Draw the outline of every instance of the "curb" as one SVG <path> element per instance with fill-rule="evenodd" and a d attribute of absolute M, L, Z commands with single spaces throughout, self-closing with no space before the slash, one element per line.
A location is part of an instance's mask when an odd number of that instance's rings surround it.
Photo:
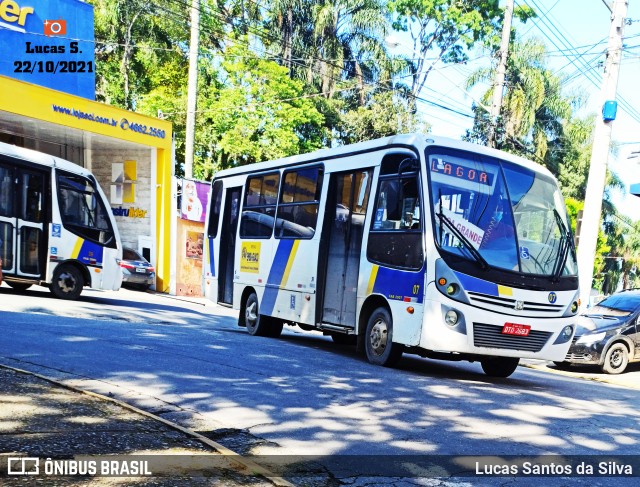
<path fill-rule="evenodd" d="M 570 378 L 577 379 L 605 384 L 612 386 L 640 390 L 640 385 L 630 384 L 623 384 L 612 381 L 606 377 L 592 377 L 583 375 L 576 371 L 566 371 L 550 368 L 545 365 L 529 364 L 520 364 L 524 367 Z"/>
<path fill-rule="evenodd" d="M 158 421 L 171 428 L 181 432 L 196 439 L 215 450 L 222 455 L 228 457 L 228 460 L 237 464 L 254 474 L 262 476 L 269 480 L 277 487 L 297 487 L 283 478 L 276 475 L 260 465 L 250 460 L 244 458 L 239 454 L 228 448 L 196 432 L 183 427 L 173 422 L 138 408 L 122 401 L 97 393 L 78 388 L 40 374 L 17 368 L 0 363 L 0 367 L 22 374 L 33 376 L 63 388 L 108 402 L 149 418 Z"/>

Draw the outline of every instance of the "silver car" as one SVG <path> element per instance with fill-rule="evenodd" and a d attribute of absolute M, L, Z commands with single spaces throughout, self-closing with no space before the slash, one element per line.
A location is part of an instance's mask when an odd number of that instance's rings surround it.
<path fill-rule="evenodd" d="M 147 290 L 150 286 L 154 285 L 156 276 L 154 267 L 141 255 L 133 249 L 124 246 L 123 251 L 123 258 L 120 263 L 123 273 L 123 286 L 135 288 L 142 290 Z"/>

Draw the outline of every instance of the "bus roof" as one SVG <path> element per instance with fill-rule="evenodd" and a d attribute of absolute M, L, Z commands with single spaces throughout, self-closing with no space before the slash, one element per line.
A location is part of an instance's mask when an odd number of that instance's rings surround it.
<path fill-rule="evenodd" d="M 320 149 L 313 152 L 242 166 L 221 170 L 214 175 L 214 179 L 246 173 L 265 171 L 278 167 L 284 167 L 314 161 L 320 161 L 324 158 L 333 158 L 352 153 L 365 152 L 383 148 L 387 146 L 415 146 L 419 148 L 433 145 L 454 148 L 474 152 L 508 161 L 527 168 L 535 172 L 541 173 L 555 180 L 555 176 L 544 166 L 524 158 L 502 151 L 477 144 L 444 137 L 427 134 L 412 133 L 397 135 L 326 149 Z"/>
<path fill-rule="evenodd" d="M 86 176 L 90 176 L 91 172 L 83 167 L 64 159 L 44 153 L 29 149 L 13 145 L 0 142 L 0 154 L 33 163 L 48 167 L 53 167 L 65 170 Z"/>

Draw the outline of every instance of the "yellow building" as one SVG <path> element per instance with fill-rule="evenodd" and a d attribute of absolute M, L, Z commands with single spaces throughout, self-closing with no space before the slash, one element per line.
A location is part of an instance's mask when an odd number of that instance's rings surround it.
<path fill-rule="evenodd" d="M 170 262 L 172 206 L 171 178 L 174 164 L 171 123 L 47 88 L 6 77 L 0 75 L 0 141 L 32 149 L 66 159 L 92 171 L 110 201 L 124 245 L 137 249 L 157 268 L 156 290 L 168 293 L 170 284 Z"/>

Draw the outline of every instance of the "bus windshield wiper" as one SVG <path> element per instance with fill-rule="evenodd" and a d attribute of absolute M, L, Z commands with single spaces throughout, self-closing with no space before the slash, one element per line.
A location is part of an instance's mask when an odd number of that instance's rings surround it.
<path fill-rule="evenodd" d="M 437 215 L 442 223 L 447 226 L 459 241 L 463 243 L 468 250 L 470 254 L 474 257 L 483 270 L 487 270 L 490 266 L 481 254 L 465 236 L 455 226 L 451 221 L 449 221 L 442 211 L 442 204 L 441 208 Z"/>
<path fill-rule="evenodd" d="M 568 231 L 560 215 L 554 207 L 553 211 L 556 222 L 560 230 L 561 235 L 558 252 L 554 266 L 552 276 L 553 282 L 558 281 L 561 274 L 565 266 L 568 257 L 569 251 L 572 247 L 572 242 Z"/>

